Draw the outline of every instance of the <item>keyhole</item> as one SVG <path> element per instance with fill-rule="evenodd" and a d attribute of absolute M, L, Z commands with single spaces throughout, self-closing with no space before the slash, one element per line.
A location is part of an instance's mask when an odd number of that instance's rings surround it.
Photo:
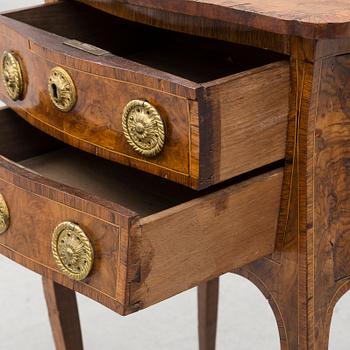
<path fill-rule="evenodd" d="M 57 99 L 58 97 L 58 90 L 56 84 L 52 83 L 54 84 L 51 84 L 52 96 L 53 94 L 54 99 Z"/>

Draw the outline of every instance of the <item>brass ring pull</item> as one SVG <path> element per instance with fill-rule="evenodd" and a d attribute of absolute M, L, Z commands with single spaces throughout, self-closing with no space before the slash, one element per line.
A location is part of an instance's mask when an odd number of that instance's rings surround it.
<path fill-rule="evenodd" d="M 3 195 L 1 193 L 0 195 L 0 234 L 2 234 L 6 232 L 9 227 L 10 221 L 10 216 L 9 212 L 8 207 L 5 200 Z"/>
<path fill-rule="evenodd" d="M 22 97 L 24 89 L 24 84 L 22 71 L 20 62 L 12 52 L 4 51 L 2 59 L 2 73 L 3 83 L 5 87 L 6 91 L 8 95 L 13 101 L 17 101 Z"/>
<path fill-rule="evenodd" d="M 62 222 L 55 228 L 52 239 L 52 253 L 56 263 L 60 271 L 72 279 L 80 281 L 86 278 L 89 274 L 92 268 L 94 259 L 94 253 L 93 248 L 88 238 L 82 229 L 78 225 L 71 222 Z"/>
<path fill-rule="evenodd" d="M 74 107 L 76 103 L 77 99 L 77 95 L 75 86 L 73 81 L 71 77 L 67 71 L 60 67 L 55 67 L 50 71 L 48 79 L 48 88 L 50 97 L 52 102 L 59 110 L 63 112 L 67 112 L 71 111 Z"/>
<path fill-rule="evenodd" d="M 149 157 L 153 157 L 159 154 L 162 150 L 165 143 L 165 124 L 162 118 L 156 108 L 146 101 L 140 100 L 134 100 L 129 102 L 124 109 L 122 121 L 123 131 L 127 141 L 134 150 L 144 156 Z"/>

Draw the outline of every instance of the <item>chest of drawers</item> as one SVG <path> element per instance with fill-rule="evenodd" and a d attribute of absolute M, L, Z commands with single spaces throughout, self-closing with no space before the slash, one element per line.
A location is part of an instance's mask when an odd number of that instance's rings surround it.
<path fill-rule="evenodd" d="M 44 276 L 44 286 L 57 349 L 82 349 L 74 292 L 80 292 L 122 315 L 141 310 L 195 286 L 199 286 L 199 330 L 201 350 L 214 350 L 217 307 L 217 277 L 226 272 L 239 273 L 254 282 L 269 300 L 278 321 L 283 349 L 322 349 L 327 347 L 329 327 L 334 304 L 349 287 L 350 263 L 347 252 L 350 239 L 347 228 L 349 176 L 347 143 L 350 132 L 348 104 L 350 68 L 350 7 L 343 1 L 331 5 L 323 1 L 289 4 L 285 0 L 243 3 L 232 1 L 83 0 L 79 1 L 54 1 L 42 6 L 6 13 L 0 16 L 0 50 L 2 57 L 0 97 L 11 108 L 0 111 L 0 253 Z M 71 332 L 65 321 L 67 315 L 73 315 L 75 332 Z"/>

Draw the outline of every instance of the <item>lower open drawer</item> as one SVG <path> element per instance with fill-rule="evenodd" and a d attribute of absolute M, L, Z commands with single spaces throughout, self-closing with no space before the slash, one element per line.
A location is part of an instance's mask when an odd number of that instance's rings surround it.
<path fill-rule="evenodd" d="M 167 181 L 96 157 L 68 147 L 33 128 L 10 110 L 1 110 L 0 115 L 0 190 L 1 194 L 0 213 L 0 252 L 21 264 L 66 286 L 84 294 L 121 314 L 125 314 L 142 309 L 226 272 L 273 252 L 279 211 L 283 169 L 277 168 L 249 179 L 241 179 L 204 192 L 195 191 Z"/>

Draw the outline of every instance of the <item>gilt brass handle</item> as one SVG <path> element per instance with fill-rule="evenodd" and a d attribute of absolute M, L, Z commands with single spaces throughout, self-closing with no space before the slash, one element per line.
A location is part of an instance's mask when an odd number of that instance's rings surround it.
<path fill-rule="evenodd" d="M 67 71 L 60 67 L 55 67 L 50 71 L 48 79 L 48 88 L 50 97 L 52 102 L 59 110 L 63 112 L 67 112 L 71 111 L 74 107 L 76 103 L 77 99 L 77 95 L 75 85 L 72 78 Z"/>
<path fill-rule="evenodd" d="M 165 124 L 160 114 L 155 107 L 146 101 L 140 100 L 134 100 L 129 102 L 124 109 L 123 114 L 122 123 L 124 135 L 130 146 L 137 152 L 146 157 L 153 157 L 159 154 L 162 150 L 165 143 Z"/>
<path fill-rule="evenodd" d="M 24 89 L 24 84 L 22 71 L 20 61 L 16 58 L 15 54 L 7 51 L 4 51 L 2 59 L 2 73 L 3 83 L 6 91 L 8 95 L 13 101 L 17 101 L 22 97 Z"/>
<path fill-rule="evenodd" d="M 8 207 L 5 200 L 3 195 L 1 193 L 0 195 L 0 234 L 2 234 L 6 232 L 9 226 L 10 222 L 10 216 L 9 212 Z"/>
<path fill-rule="evenodd" d="M 89 274 L 92 268 L 94 259 L 94 253 L 93 248 L 88 238 L 82 229 L 77 224 L 70 222 L 62 222 L 55 228 L 52 239 L 52 253 L 56 263 L 61 272 L 72 279 L 79 281 L 85 279 Z"/>

